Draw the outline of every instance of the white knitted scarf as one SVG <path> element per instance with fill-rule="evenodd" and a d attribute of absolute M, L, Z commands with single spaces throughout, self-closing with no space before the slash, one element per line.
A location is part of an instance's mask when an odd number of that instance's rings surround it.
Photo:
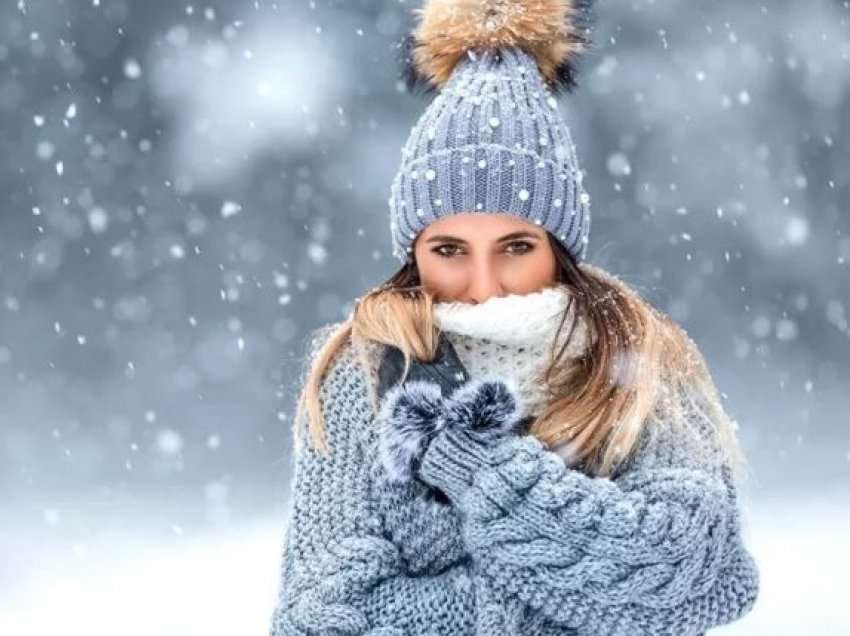
<path fill-rule="evenodd" d="M 456 302 L 438 302 L 434 304 L 434 320 L 438 327 L 445 333 L 471 377 L 492 376 L 507 377 L 514 380 L 530 414 L 537 414 L 545 404 L 546 394 L 539 377 L 548 363 L 559 322 L 571 296 L 570 290 L 561 284 L 525 294 L 512 294 L 490 298 L 479 304 Z M 558 342 L 559 347 L 569 334 L 572 321 L 577 322 L 564 354 L 568 357 L 577 357 L 585 351 L 588 344 L 588 332 L 585 322 L 577 318 L 576 305 L 574 300 L 570 305 L 570 312 Z"/>

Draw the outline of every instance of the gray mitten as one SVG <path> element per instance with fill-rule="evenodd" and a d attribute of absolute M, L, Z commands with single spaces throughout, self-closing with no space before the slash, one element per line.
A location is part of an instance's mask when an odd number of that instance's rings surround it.
<path fill-rule="evenodd" d="M 379 443 L 380 458 L 390 479 L 397 482 L 409 481 L 432 435 L 436 433 L 441 423 L 440 413 L 444 399 L 469 380 L 469 374 L 459 359 L 455 350 L 445 335 L 441 333 L 435 358 L 432 362 L 423 362 L 412 358 L 407 376 L 402 378 L 404 367 L 404 356 L 400 349 L 387 345 L 379 367 L 377 394 L 381 407 L 379 417 L 382 426 Z M 405 399 L 411 392 L 421 399 Z M 435 493 L 440 501 L 446 501 L 441 493 Z"/>

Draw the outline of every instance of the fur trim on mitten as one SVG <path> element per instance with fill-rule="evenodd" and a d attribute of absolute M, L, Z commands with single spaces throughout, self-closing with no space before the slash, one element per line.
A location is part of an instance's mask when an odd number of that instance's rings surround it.
<path fill-rule="evenodd" d="M 520 398 L 515 379 L 478 378 L 470 381 L 459 387 L 445 402 L 446 408 L 445 419 L 447 427 L 470 432 L 483 441 L 488 441 L 512 432 L 517 431 L 525 414 L 525 407 Z"/>
<path fill-rule="evenodd" d="M 414 469 L 422 455 L 432 435 L 444 425 L 442 417 L 443 401 L 441 390 L 438 384 L 426 381 L 413 380 L 397 385 L 388 391 L 384 397 L 378 415 L 380 425 L 378 445 L 378 452 L 390 481 L 403 482 L 412 479 Z"/>
<path fill-rule="evenodd" d="M 380 423 L 378 450 L 390 481 L 403 482 L 414 478 L 420 462 L 432 438 L 445 427 L 466 431 L 485 442 L 520 429 L 526 411 L 513 379 L 482 378 L 471 380 L 457 388 L 449 397 L 443 397 L 438 384 L 422 381 L 412 381 L 394 387 L 385 396 L 378 415 Z"/>

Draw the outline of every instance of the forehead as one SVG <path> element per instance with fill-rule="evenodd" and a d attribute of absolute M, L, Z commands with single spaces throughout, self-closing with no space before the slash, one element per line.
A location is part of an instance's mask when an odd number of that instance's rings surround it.
<path fill-rule="evenodd" d="M 450 234 L 471 239 L 484 238 L 498 238 L 507 233 L 519 231 L 527 231 L 541 237 L 545 236 L 545 230 L 523 218 L 507 213 L 456 213 L 430 223 L 422 232 L 423 237 L 439 234 Z"/>

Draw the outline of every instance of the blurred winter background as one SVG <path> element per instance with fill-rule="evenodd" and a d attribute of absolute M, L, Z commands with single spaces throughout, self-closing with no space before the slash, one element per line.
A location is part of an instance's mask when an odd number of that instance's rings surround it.
<path fill-rule="evenodd" d="M 413 0 L 224 0 L 196 5 L 158 0 L 7 0 L 0 5 L 0 607 L 0 634 L 265 634 L 275 593 L 290 478 L 290 417 L 309 330 L 345 316 L 355 298 L 393 272 L 386 201 L 405 137 L 428 100 L 407 94 L 398 79 L 394 43 L 411 27 Z M 762 566 L 762 594 L 752 614 L 718 634 L 850 634 L 845 605 L 850 486 L 850 2 L 838 0 L 684 3 L 667 0 L 611 0 L 597 7 L 596 51 L 581 64 L 580 90 L 560 102 L 586 171 L 593 212 L 589 260 L 621 276 L 683 325 L 704 351 L 754 466 L 754 482 L 746 498 L 749 541 Z"/>

